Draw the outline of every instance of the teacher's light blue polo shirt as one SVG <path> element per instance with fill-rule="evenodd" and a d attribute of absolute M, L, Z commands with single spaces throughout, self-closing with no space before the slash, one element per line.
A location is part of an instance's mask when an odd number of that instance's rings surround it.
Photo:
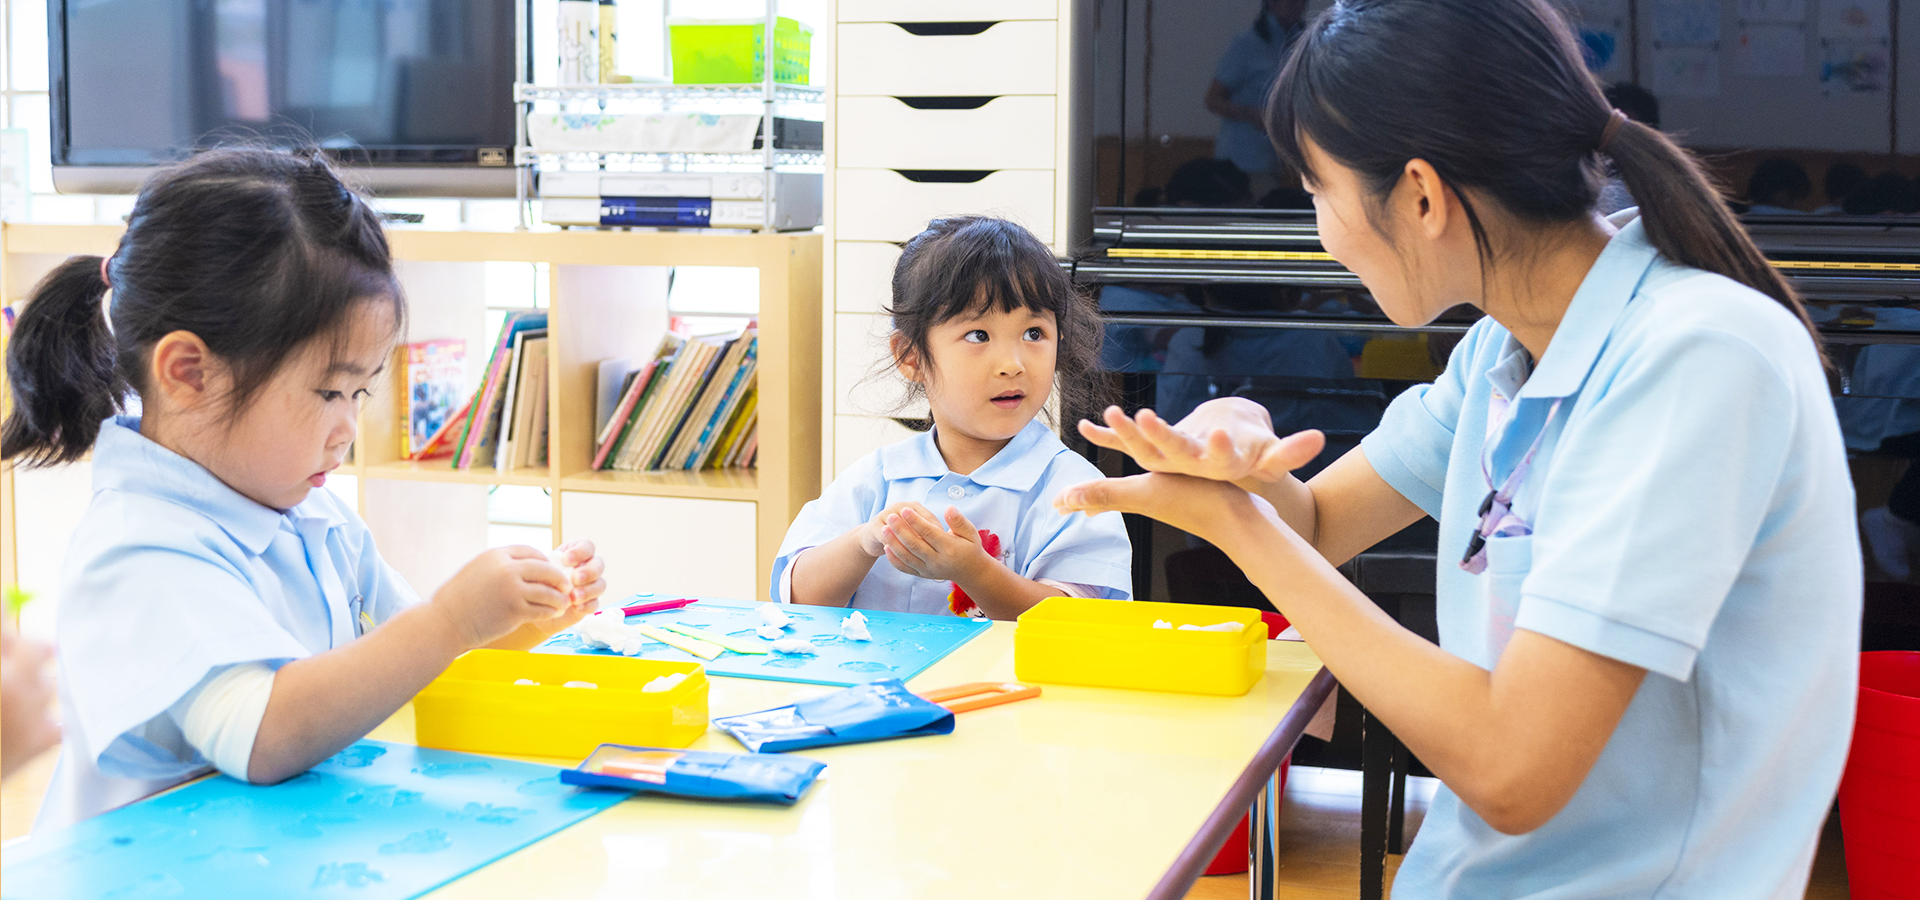
<path fill-rule="evenodd" d="M 1632 210 L 1613 219 L 1624 224 L 1584 280 L 1537 368 L 1510 334 L 1488 317 L 1470 329 L 1440 380 L 1399 396 L 1362 447 L 1375 472 L 1440 522 L 1437 591 L 1439 636 L 1444 649 L 1491 670 L 1514 629 L 1531 630 L 1649 672 L 1592 771 L 1564 809 L 1531 834 L 1499 834 L 1443 786 L 1396 877 L 1395 898 L 1799 898 L 1845 761 L 1854 711 L 1862 579 L 1851 481 L 1824 373 L 1804 327 L 1774 300 L 1726 278 L 1675 264 L 1656 253 Z M 1457 567 L 1489 485 L 1480 465 L 1495 391 L 1514 399 L 1516 419 L 1492 437 L 1492 476 L 1502 481 L 1526 452 L 1557 399 L 1563 402 L 1514 506 L 1535 533 L 1489 540 L 1487 572 L 1472 575 Z"/>

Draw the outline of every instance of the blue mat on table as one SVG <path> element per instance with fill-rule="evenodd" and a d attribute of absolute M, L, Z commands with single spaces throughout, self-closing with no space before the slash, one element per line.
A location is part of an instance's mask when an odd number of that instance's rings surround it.
<path fill-rule="evenodd" d="M 813 642 L 817 655 L 743 654 L 728 651 L 708 661 L 658 642 L 645 644 L 639 658 L 703 663 L 709 674 L 848 687 L 886 678 L 910 679 L 990 627 L 983 619 L 864 610 L 872 642 L 846 641 L 839 636 L 841 623 L 852 610 L 842 608 L 786 605 L 780 608 L 794 620 L 786 635 Z M 721 634 L 755 640 L 756 610 L 763 602 L 704 598 L 684 608 L 627 617 L 627 625 L 679 624 L 713 630 Z M 614 655 L 611 651 L 587 649 L 577 635 L 569 631 L 554 635 L 533 652 Z M 626 606 L 690 595 L 641 595 L 621 601 Z"/>
<path fill-rule="evenodd" d="M 288 898 L 348 895 L 366 900 L 402 900 L 418 896 L 620 802 L 627 792 L 579 789 L 560 783 L 556 767 L 375 741 L 361 741 L 287 783 L 258 787 L 221 775 L 98 816 L 8 850 L 0 874 L 0 894 L 9 900 L 64 898 Z"/>

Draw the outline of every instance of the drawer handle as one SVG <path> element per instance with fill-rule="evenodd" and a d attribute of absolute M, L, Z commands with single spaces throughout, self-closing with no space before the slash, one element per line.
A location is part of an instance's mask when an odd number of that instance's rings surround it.
<path fill-rule="evenodd" d="M 979 182 L 995 170 L 912 169 L 894 169 L 897 173 L 909 180 L 918 183 L 964 184 Z"/>
<path fill-rule="evenodd" d="M 990 21 L 982 22 L 931 22 L 893 23 L 914 36 L 970 36 L 980 34 L 998 23 Z"/>
<path fill-rule="evenodd" d="M 910 96 L 895 98 L 909 107 L 918 110 L 967 110 L 978 109 L 997 98 L 993 96 Z"/>

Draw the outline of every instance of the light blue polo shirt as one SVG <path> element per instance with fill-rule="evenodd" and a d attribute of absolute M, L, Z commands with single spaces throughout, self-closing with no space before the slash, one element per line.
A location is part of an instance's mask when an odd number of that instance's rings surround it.
<path fill-rule="evenodd" d="M 63 566 L 57 632 L 59 683 L 65 728 L 61 759 L 35 827 L 60 827 L 208 771 L 211 764 L 183 740 L 175 705 L 211 673 L 228 666 L 258 661 L 273 667 L 352 642 L 369 622 L 377 625 L 421 598 L 380 556 L 365 523 L 328 490 L 313 489 L 304 501 L 286 512 L 265 507 L 232 489 L 200 465 L 140 435 L 138 418 L 108 419 L 96 440 L 92 456 L 93 498 L 72 538 Z"/>
<path fill-rule="evenodd" d="M 1258 109 L 1265 109 L 1269 91 L 1278 75 L 1286 53 L 1303 30 L 1303 25 L 1284 26 L 1263 12 L 1272 39 L 1264 39 L 1251 26 L 1235 36 L 1217 64 L 1213 79 L 1227 87 L 1231 103 Z M 1274 172 L 1279 166 L 1270 138 L 1262 127 L 1232 119 L 1222 119 L 1213 156 L 1231 161 L 1241 170 L 1250 174 Z"/>
<path fill-rule="evenodd" d="M 1046 425 L 1035 418 L 991 459 L 967 476 L 950 472 L 930 431 L 880 449 L 852 463 L 817 499 L 806 504 L 790 527 L 774 565 L 772 599 L 779 601 L 791 596 L 787 571 L 800 552 L 841 536 L 896 502 L 918 501 L 938 516 L 954 506 L 977 528 L 992 531 L 1001 538 L 1002 562 L 1021 576 L 1095 588 L 1100 598 L 1130 599 L 1132 551 L 1120 513 L 1063 515 L 1052 507 L 1052 498 L 1064 487 L 1101 478 L 1103 474 L 1086 459 L 1066 447 Z M 946 616 L 951 583 L 910 576 L 881 557 L 857 588 L 851 607 Z"/>
<path fill-rule="evenodd" d="M 1397 397 L 1362 448 L 1376 473 L 1440 522 L 1437 589 L 1439 635 L 1444 649 L 1491 670 L 1514 628 L 1537 632 L 1650 672 L 1595 765 L 1568 805 L 1539 829 L 1519 837 L 1499 834 L 1443 786 L 1396 877 L 1395 898 L 1799 898 L 1845 761 L 1854 713 L 1862 581 L 1851 481 L 1827 382 L 1806 329 L 1777 302 L 1730 279 L 1674 264 L 1655 253 L 1631 209 L 1613 220 L 1625 224 L 1588 273 L 1537 368 L 1514 339 L 1489 317 L 1470 329 L 1440 380 Z M 1514 507 L 1535 533 L 1489 540 L 1487 572 L 1474 576 L 1457 567 L 1489 486 L 1480 463 L 1492 392 L 1516 398 L 1516 420 L 1493 439 L 1492 478 L 1503 481 L 1539 432 L 1554 399 L 1564 400 Z"/>

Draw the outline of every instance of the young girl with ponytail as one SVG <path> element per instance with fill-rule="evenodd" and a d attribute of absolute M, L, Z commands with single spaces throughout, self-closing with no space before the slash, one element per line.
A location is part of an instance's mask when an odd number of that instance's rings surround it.
<path fill-rule="evenodd" d="M 1317 431 L 1276 437 L 1261 406 L 1233 399 L 1211 401 L 1173 427 L 1149 412 L 1081 425 L 1090 440 L 1131 453 L 1150 473 L 1067 488 L 1062 509 L 1139 511 L 1220 545 L 1295 625 L 1338 678 L 1444 782 L 1396 878 L 1396 898 L 1799 897 L 1846 758 L 1854 705 L 1862 581 L 1851 485 L 1817 339 L 1794 292 L 1766 262 L 1685 150 L 1606 105 L 1564 21 L 1548 0 L 1341 0 L 1308 27 L 1274 87 L 1267 124 L 1282 161 L 1306 174 L 1325 248 L 1360 277 L 1395 323 L 1419 326 L 1461 301 L 1485 310 L 1436 383 L 1404 392 L 1361 446 L 1304 484 L 1288 473 L 1321 449 Z M 1426 514 L 1439 519 L 1437 648 L 1386 617 L 1332 568 Z M 1593 208 L 1610 167 L 1641 206 L 1604 219 Z"/>
<path fill-rule="evenodd" d="M 144 188 L 112 257 L 72 257 L 37 285 L 18 321 L 6 362 L 15 405 L 0 437 L 0 455 L 35 466 L 72 462 L 91 452 L 95 493 L 64 560 L 58 630 L 59 693 L 65 724 L 62 754 L 36 827 L 59 827 L 153 793 L 215 767 L 236 778 L 269 784 L 296 775 L 368 733 L 467 649 L 489 644 L 524 648 L 579 618 L 604 590 L 603 563 L 585 540 L 548 554 L 525 546 L 491 550 L 469 563 L 426 603 L 382 560 L 363 521 L 322 487 L 355 438 L 357 407 L 378 379 L 403 326 L 404 307 L 378 217 L 319 158 L 257 150 L 220 150 L 159 174 Z"/>

